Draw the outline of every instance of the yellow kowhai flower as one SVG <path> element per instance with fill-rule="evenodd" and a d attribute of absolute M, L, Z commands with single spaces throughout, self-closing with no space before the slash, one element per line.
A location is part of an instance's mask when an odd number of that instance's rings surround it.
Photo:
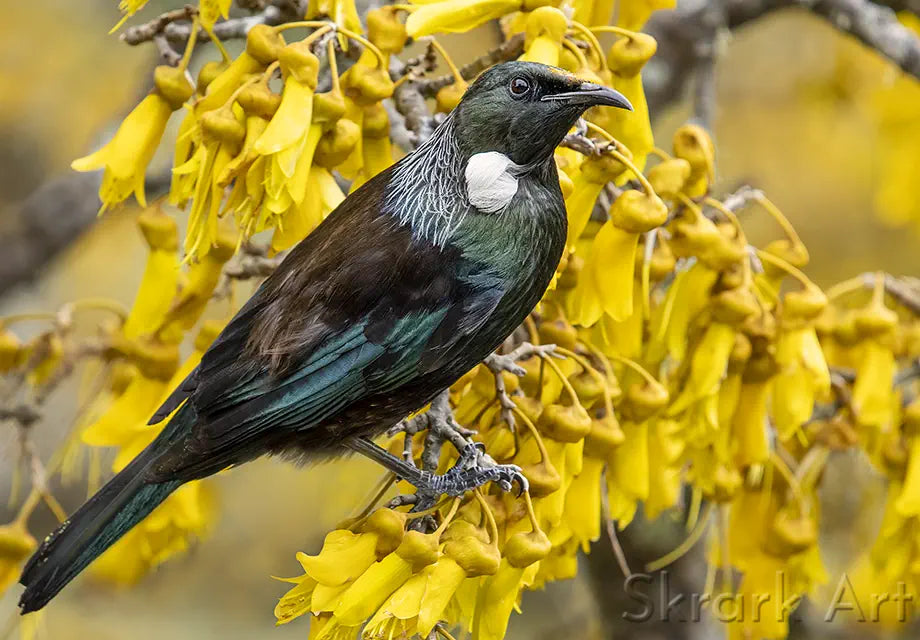
<path fill-rule="evenodd" d="M 195 156 L 188 163 L 174 169 L 174 173 L 197 171 L 196 184 L 189 216 L 188 231 L 185 241 L 185 251 L 187 255 L 200 261 L 218 241 L 219 215 L 224 194 L 224 190 L 219 181 L 226 167 L 239 153 L 245 137 L 244 115 L 241 107 L 228 105 L 216 110 L 207 112 L 201 116 L 202 144 Z"/>
<path fill-rule="evenodd" d="M 141 9 L 147 4 L 148 0 L 120 0 L 118 7 L 121 12 L 125 14 L 114 27 L 110 30 L 110 34 L 118 30 L 127 20 Z"/>
<path fill-rule="evenodd" d="M 649 185 L 647 193 L 634 190 L 625 190 L 614 202 L 610 210 L 610 219 L 601 227 L 591 246 L 590 254 L 585 257 L 584 271 L 575 290 L 571 293 L 568 309 L 573 320 L 588 327 L 599 320 L 602 313 L 608 313 L 614 320 L 623 321 L 633 313 L 633 294 L 635 266 L 639 235 L 664 223 L 667 218 L 667 207 L 651 190 Z"/>
<path fill-rule="evenodd" d="M 438 537 L 441 531 L 431 534 L 425 534 L 415 531 L 408 531 L 396 550 L 372 565 L 344 590 L 333 607 L 332 616 L 321 632 L 319 638 L 334 638 L 343 637 L 347 633 L 353 636 L 357 630 L 390 596 L 413 576 L 438 560 L 440 553 L 438 546 Z M 316 597 L 314 593 L 314 610 Z"/>
<path fill-rule="evenodd" d="M 210 251 L 199 261 L 190 266 L 187 278 L 179 293 L 175 296 L 163 319 L 162 323 L 158 328 L 157 334 L 167 341 L 180 342 L 184 333 L 198 322 L 213 294 L 219 281 L 223 266 L 235 253 L 238 238 L 236 231 L 231 230 L 228 225 L 221 225 Z"/>
<path fill-rule="evenodd" d="M 684 361 L 688 343 L 686 338 L 691 323 L 709 304 L 711 290 L 719 276 L 717 272 L 698 262 L 686 270 L 678 272 L 668 292 L 660 314 L 657 319 L 653 334 L 662 338 L 658 345 L 666 349 L 667 353 L 677 361 Z M 651 359 L 661 359 L 665 353 L 649 353 Z"/>
<path fill-rule="evenodd" d="M 309 0 L 305 17 L 309 20 L 328 16 L 337 26 L 359 33 L 363 33 L 363 26 L 353 0 Z"/>
<path fill-rule="evenodd" d="M 677 505 L 680 498 L 681 482 L 682 475 L 680 458 L 683 453 L 684 443 L 675 435 L 683 427 L 679 422 L 662 418 L 651 423 L 648 437 L 650 470 L 649 479 L 649 493 L 644 505 L 644 516 L 652 521 L 664 511 Z"/>
<path fill-rule="evenodd" d="M 830 391 L 830 373 L 814 328 L 805 327 L 781 332 L 778 337 L 776 348 L 776 362 L 780 369 L 773 382 L 771 414 L 781 440 L 788 440 L 812 415 L 816 399 Z"/>
<path fill-rule="evenodd" d="M 179 272 L 178 249 L 178 229 L 175 220 L 164 213 L 160 207 L 145 210 L 138 218 L 138 223 L 149 247 L 149 252 L 145 269 L 133 306 L 122 328 L 123 335 L 130 340 L 143 336 L 149 336 L 160 326 L 178 287 Z"/>
<path fill-rule="evenodd" d="M 112 140 L 96 152 L 73 161 L 71 166 L 74 170 L 83 172 L 104 169 L 99 195 L 102 205 L 102 211 L 121 203 L 133 193 L 142 207 L 147 205 L 144 188 L 145 171 L 159 143 L 173 109 L 169 102 L 155 90 L 142 100 L 140 104 L 125 118 Z"/>
<path fill-rule="evenodd" d="M 544 5 L 527 14 L 525 22 L 525 49 L 519 60 L 525 61 L 538 62 L 552 66 L 559 66 L 560 55 L 562 50 L 562 42 L 568 27 L 568 20 L 562 11 L 554 7 Z"/>
<path fill-rule="evenodd" d="M 872 300 L 867 307 L 858 311 L 854 316 L 854 324 L 859 340 L 860 357 L 857 366 L 857 378 L 853 387 L 852 406 L 859 424 L 880 429 L 890 426 L 894 418 L 893 411 L 895 404 L 893 381 L 896 365 L 892 344 L 893 333 L 898 324 L 897 314 L 884 305 L 884 278 L 878 275 Z"/>
<path fill-rule="evenodd" d="M 318 77 L 319 61 L 309 48 L 310 42 L 303 41 L 284 46 L 278 56 L 284 80 L 284 86 L 280 104 L 265 131 L 255 144 L 254 150 L 261 155 L 275 154 L 287 150 L 291 150 L 279 159 L 280 167 L 286 176 L 291 176 L 311 122 L 313 107 L 313 99 Z"/>
<path fill-rule="evenodd" d="M 361 525 L 358 533 L 343 529 L 334 530 L 327 535 L 320 553 L 314 557 L 298 552 L 297 558 L 306 573 L 302 577 L 284 580 L 297 585 L 282 597 L 275 609 L 278 624 L 283 624 L 310 611 L 317 614 L 333 611 L 342 596 L 355 581 L 380 559 L 386 557 L 398 547 L 403 539 L 406 520 L 405 514 L 384 508 L 375 510 Z"/>
<path fill-rule="evenodd" d="M 361 172 L 352 187 L 352 191 L 368 180 L 393 164 L 393 153 L 389 136 L 389 118 L 382 102 L 365 108 L 361 126 L 362 139 L 360 144 L 363 162 Z"/>
<path fill-rule="evenodd" d="M 691 360 L 689 376 L 682 386 L 683 390 L 668 408 L 668 416 L 674 416 L 686 410 L 691 404 L 716 393 L 725 374 L 735 342 L 736 329 L 722 322 L 711 322 L 697 344 Z"/>
<path fill-rule="evenodd" d="M 599 539 L 600 535 L 601 509 L 601 478 L 606 461 L 589 456 L 583 460 L 581 472 L 573 479 L 566 494 L 563 521 L 571 531 L 572 537 L 584 552 L 589 551 L 590 543 Z"/>
<path fill-rule="evenodd" d="M 641 78 L 641 69 L 654 54 L 657 48 L 657 44 L 654 38 L 646 34 L 617 30 L 619 35 L 623 36 L 614 43 L 607 56 L 607 64 L 611 73 L 610 86 L 624 94 L 633 106 L 633 110 L 594 109 L 589 115 L 592 120 L 608 131 L 620 142 L 630 149 L 633 161 L 639 169 L 644 169 L 647 155 L 654 146 L 654 142 L 646 99 Z"/>
<path fill-rule="evenodd" d="M 202 26 L 210 32 L 214 25 L 221 17 L 225 19 L 229 17 L 229 10 L 233 0 L 199 0 L 199 14 Z"/>
<path fill-rule="evenodd" d="M 656 10 L 671 9 L 675 7 L 677 0 L 627 0 L 617 3 L 617 25 L 626 29 L 637 31 L 646 23 L 650 15 Z M 596 0 L 594 20 L 591 24 L 607 24 L 610 20 L 611 14 L 608 3 Z"/>
<path fill-rule="evenodd" d="M 473 29 L 487 22 L 518 10 L 521 6 L 521 0 L 439 0 L 431 3 L 414 3 L 419 5 L 409 16 L 406 22 L 406 29 L 409 36 L 416 38 L 437 33 L 465 32 Z"/>
<path fill-rule="evenodd" d="M 35 539 L 26 530 L 24 523 L 18 519 L 8 524 L 0 526 L 0 594 L 4 593 L 9 586 L 15 582 L 19 575 L 21 564 L 33 553 L 37 546 Z"/>
<path fill-rule="evenodd" d="M 123 392 L 99 418 L 82 432 L 81 438 L 84 443 L 93 446 L 114 446 L 136 453 L 153 439 L 152 428 L 147 426 L 147 421 L 161 403 L 164 395 L 172 388 L 167 386 L 178 365 L 178 345 L 155 342 L 146 342 L 135 346 L 133 357 L 141 373 L 132 379 Z M 116 458 L 115 471 L 121 468 L 134 456 Z"/>

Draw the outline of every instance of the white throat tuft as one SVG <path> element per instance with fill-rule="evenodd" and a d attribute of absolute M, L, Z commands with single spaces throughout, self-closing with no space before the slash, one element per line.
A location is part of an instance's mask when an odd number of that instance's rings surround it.
<path fill-rule="evenodd" d="M 466 190 L 469 203 L 483 213 L 497 213 L 503 210 L 510 202 L 517 192 L 518 180 L 513 171 L 519 167 L 511 159 L 499 152 L 486 152 L 473 155 L 469 160 L 465 169 Z"/>

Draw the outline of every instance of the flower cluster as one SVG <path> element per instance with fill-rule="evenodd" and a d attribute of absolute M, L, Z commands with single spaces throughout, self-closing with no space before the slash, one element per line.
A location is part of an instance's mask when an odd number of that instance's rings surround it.
<path fill-rule="evenodd" d="M 558 66 L 626 94 L 635 111 L 593 109 L 555 155 L 569 219 L 567 247 L 552 287 L 503 351 L 523 355 L 510 366 L 482 363 L 450 388 L 450 420 L 462 440 L 468 430 L 496 462 L 519 465 L 530 485 L 520 497 L 489 486 L 421 511 L 406 511 L 412 488 L 389 477 L 366 510 L 327 535 L 318 555 L 297 554 L 303 571 L 274 609 L 279 625 L 309 614 L 311 639 L 428 637 L 459 626 L 479 640 L 501 639 L 523 591 L 575 576 L 578 551 L 587 552 L 610 519 L 623 529 L 642 510 L 646 519 L 681 509 L 688 519 L 688 540 L 651 567 L 664 566 L 710 532 L 709 593 L 721 572 L 723 591 L 738 595 L 771 591 L 780 571 L 788 593 L 806 593 L 823 580 L 817 494 L 826 460 L 833 450 L 860 449 L 889 480 L 886 518 L 875 549 L 859 562 L 868 584 L 904 581 L 919 590 L 920 547 L 913 532 L 920 521 L 920 320 L 917 288 L 881 274 L 849 280 L 823 291 L 803 274 L 809 252 L 780 210 L 760 193 L 746 189 L 721 200 L 712 196 L 716 151 L 706 130 L 691 124 L 678 129 L 667 152 L 655 146 L 640 75 L 657 42 L 639 31 L 652 10 L 669 3 L 644 0 L 440 0 L 374 8 L 361 19 L 351 0 L 310 1 L 303 21 L 250 27 L 242 53 L 232 60 L 211 29 L 231 3 L 203 0 L 184 55 L 176 67 L 157 67 L 154 86 L 102 149 L 73 163 L 76 170 L 104 169 L 100 196 L 106 209 L 134 196 L 144 208 L 137 221 L 149 249 L 144 275 L 130 311 L 101 300 L 77 301 L 55 315 L 0 319 L 0 372 L 39 401 L 84 357 L 98 362 L 98 383 L 72 437 L 48 469 L 73 475 L 82 445 L 116 450 L 113 469 L 119 470 L 156 436 L 161 426 L 147 423 L 164 398 L 191 371 L 235 308 L 233 278 L 265 276 L 277 255 L 304 238 L 345 196 L 341 184 L 353 189 L 395 161 L 386 102 L 399 84 L 417 82 L 418 63 L 390 76 L 391 61 L 411 38 L 468 30 L 497 18 L 507 39 L 523 39 L 522 59 Z M 128 584 L 205 533 L 214 517 L 209 487 L 196 481 L 176 492 L 93 565 L 100 575 Z M 181 112 L 168 202 L 190 214 L 184 240 L 163 202 L 147 207 L 143 178 L 172 115 Z M 427 471 L 443 473 L 459 459 L 455 448 L 430 449 L 430 433 L 405 426 L 386 444 Z M 28 499 L 16 521 L 0 528 L 0 591 L 35 545 L 23 524 L 43 492 Z M 788 629 L 782 620 L 748 618 L 728 625 L 731 638 L 784 638 Z M 433 97 L 441 113 L 455 107 L 469 81 L 431 38 L 452 73 Z M 778 237 L 762 246 L 750 245 L 740 219 L 757 209 L 777 221 Z M 223 58 L 203 65 L 194 83 L 187 70 L 201 21 Z M 89 343 L 72 330 L 74 312 L 102 308 L 113 316 Z M 25 343 L 9 329 L 15 322 L 38 319 L 53 325 Z M 194 333 L 194 349 L 184 360 L 179 346 Z M 385 507 L 377 504 L 394 485 L 401 493 Z M 341 74 L 337 62 L 345 51 L 355 62 Z M 122 2 L 129 16 L 145 2 Z M 292 28 L 306 29 L 309 35 L 291 39 Z"/>

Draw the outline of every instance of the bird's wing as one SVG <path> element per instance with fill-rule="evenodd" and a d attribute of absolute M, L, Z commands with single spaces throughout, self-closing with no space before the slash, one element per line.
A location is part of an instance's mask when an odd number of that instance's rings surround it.
<path fill-rule="evenodd" d="M 204 475 L 256 454 L 269 438 L 311 427 L 368 394 L 387 392 L 438 368 L 446 356 L 484 323 L 501 298 L 501 283 L 478 265 L 470 264 L 456 249 L 435 246 L 412 236 L 411 230 L 373 208 L 373 194 L 364 193 L 374 180 L 353 195 L 306 239 L 296 247 L 230 323 L 203 357 L 199 366 L 157 413 L 165 416 L 187 398 L 199 417 L 180 468 L 184 475 Z M 162 468 L 171 473 L 181 470 Z"/>

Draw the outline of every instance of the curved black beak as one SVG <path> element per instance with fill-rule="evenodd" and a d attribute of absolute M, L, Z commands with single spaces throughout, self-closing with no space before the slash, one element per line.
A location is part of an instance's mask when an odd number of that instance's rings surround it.
<path fill-rule="evenodd" d="M 632 111 L 633 107 L 626 97 L 618 91 L 596 84 L 588 82 L 582 82 L 576 90 L 546 95 L 541 98 L 542 101 L 558 101 L 573 105 L 583 106 L 587 108 L 595 106 L 611 106 Z"/>

